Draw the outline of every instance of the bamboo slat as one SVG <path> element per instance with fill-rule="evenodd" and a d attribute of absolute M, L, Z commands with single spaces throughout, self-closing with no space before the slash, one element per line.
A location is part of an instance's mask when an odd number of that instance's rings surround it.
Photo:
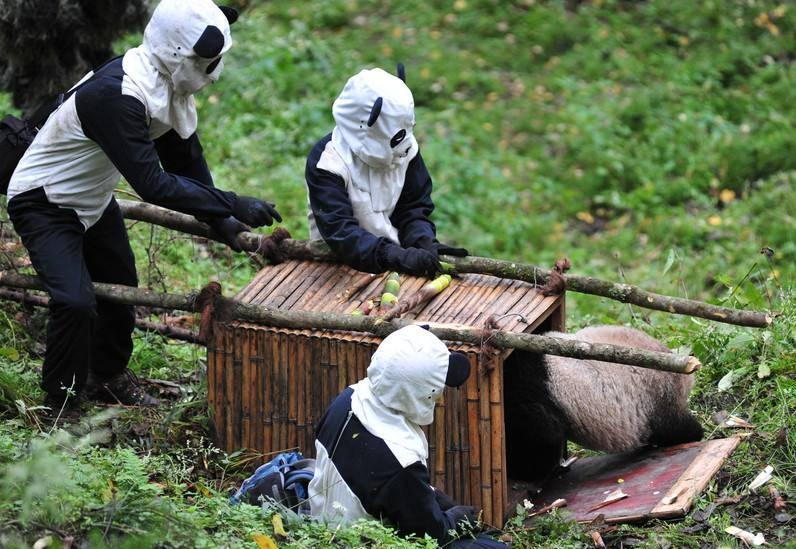
<path fill-rule="evenodd" d="M 241 405 L 242 409 L 241 428 L 241 444 L 248 445 L 251 438 L 251 419 L 252 409 L 256 404 L 252 402 L 252 380 L 253 370 L 250 366 L 250 358 L 251 354 L 249 350 L 251 330 L 247 329 L 238 331 L 238 335 L 240 340 L 241 364 L 241 386 L 242 398 Z"/>

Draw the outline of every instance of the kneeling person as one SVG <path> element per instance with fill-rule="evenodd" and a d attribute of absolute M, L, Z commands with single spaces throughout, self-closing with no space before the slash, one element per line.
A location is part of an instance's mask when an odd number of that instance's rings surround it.
<path fill-rule="evenodd" d="M 333 106 L 335 128 L 315 145 L 308 157 L 305 175 L 308 188 L 310 239 L 323 239 L 346 264 L 359 270 L 376 273 L 392 270 L 420 276 L 435 276 L 440 270 L 438 254 L 466 256 L 467 250 L 442 245 L 436 239 L 436 227 L 429 217 L 435 207 L 431 198 L 432 182 L 412 132 L 415 122 L 413 95 L 403 80 L 377 68 L 362 71 L 349 79 Z"/>
<path fill-rule="evenodd" d="M 465 382 L 470 372 L 470 363 L 464 354 L 449 351 L 443 342 L 431 333 L 418 326 L 408 326 L 388 335 L 373 355 L 366 378 L 344 390 L 333 402 L 322 419 L 317 430 L 315 475 L 308 487 L 312 514 L 332 524 L 347 524 L 361 518 L 377 518 L 389 521 L 404 535 L 430 535 L 447 547 L 470 547 L 501 548 L 505 545 L 483 535 L 456 540 L 451 531 L 463 531 L 468 523 L 475 524 L 475 509 L 457 504 L 431 485 L 427 466 L 428 443 L 420 426 L 432 424 L 435 404 L 442 395 L 445 386 L 458 387 Z"/>

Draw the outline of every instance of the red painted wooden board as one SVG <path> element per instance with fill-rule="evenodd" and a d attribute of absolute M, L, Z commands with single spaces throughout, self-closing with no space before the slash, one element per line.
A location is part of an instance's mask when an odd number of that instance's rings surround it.
<path fill-rule="evenodd" d="M 738 438 L 732 438 L 686 444 L 667 448 L 648 449 L 629 453 L 582 458 L 571 465 L 569 470 L 548 482 L 540 494 L 532 500 L 537 509 L 560 498 L 567 499 L 566 509 L 578 522 L 588 522 L 602 514 L 607 522 L 627 522 L 652 517 L 668 517 L 683 516 L 688 510 L 695 497 L 702 491 L 726 458 L 738 444 Z M 616 488 L 621 488 L 628 497 L 592 511 Z M 663 503 L 667 497 L 674 501 Z"/>

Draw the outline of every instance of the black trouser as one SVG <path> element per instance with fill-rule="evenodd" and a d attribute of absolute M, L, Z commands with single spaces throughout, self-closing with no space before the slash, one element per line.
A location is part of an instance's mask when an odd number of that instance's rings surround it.
<path fill-rule="evenodd" d="M 77 393 L 81 391 L 90 372 L 100 380 L 110 379 L 124 371 L 132 351 L 132 334 L 135 319 L 133 307 L 95 298 L 92 281 L 137 286 L 137 279 L 134 258 L 118 204 L 113 199 L 95 225 L 85 230 L 74 210 L 60 207 L 49 202 L 42 187 L 15 196 L 8 204 L 9 216 L 29 253 L 32 264 L 50 295 L 50 317 L 47 332 L 47 345 L 42 375 L 42 387 L 50 396 L 63 397 L 66 389 L 73 386 Z"/>

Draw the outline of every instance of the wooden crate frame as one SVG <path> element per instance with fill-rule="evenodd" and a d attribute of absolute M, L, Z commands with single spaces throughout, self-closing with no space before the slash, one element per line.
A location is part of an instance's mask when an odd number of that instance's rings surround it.
<path fill-rule="evenodd" d="M 333 399 L 346 387 L 365 377 L 368 364 L 380 341 L 371 335 L 332 331 L 289 330 L 235 322 L 214 324 L 211 340 L 208 345 L 208 397 L 213 419 L 217 446 L 229 452 L 244 448 L 267 455 L 294 448 L 307 455 L 314 455 L 314 428 Z M 425 429 L 429 444 L 428 466 L 433 484 L 441 488 L 455 500 L 482 509 L 485 522 L 496 524 L 502 523 L 507 503 L 507 478 L 505 466 L 503 395 L 503 362 L 511 351 L 490 357 L 475 347 L 448 342 L 452 348 L 467 353 L 474 372 L 460 389 L 448 389 L 436 408 L 434 423 Z M 530 290 L 526 292 L 514 280 L 502 286 L 515 289 L 509 298 L 498 290 L 487 292 L 491 310 L 499 310 L 511 303 L 526 303 L 537 312 L 523 328 L 524 332 L 554 330 L 563 331 L 565 326 L 565 300 L 563 295 L 545 300 L 540 310 L 541 294 Z M 416 317 L 422 321 L 424 312 L 435 321 L 441 319 L 476 326 L 485 319 L 482 296 L 454 295 L 448 299 L 429 303 Z M 279 290 L 289 277 L 280 277 L 289 267 L 268 277 L 259 276 L 238 296 L 256 303 L 257 296 L 277 296 L 282 305 L 301 306 L 294 289 Z M 313 294 L 338 291 L 342 284 L 321 267 L 309 267 L 316 278 L 304 275 L 304 280 L 325 281 Z M 408 281 L 412 288 L 422 285 L 421 279 Z M 352 296 L 354 304 L 366 298 Z M 361 293 L 372 291 L 369 284 Z M 271 287 L 270 295 L 261 289 Z"/>

